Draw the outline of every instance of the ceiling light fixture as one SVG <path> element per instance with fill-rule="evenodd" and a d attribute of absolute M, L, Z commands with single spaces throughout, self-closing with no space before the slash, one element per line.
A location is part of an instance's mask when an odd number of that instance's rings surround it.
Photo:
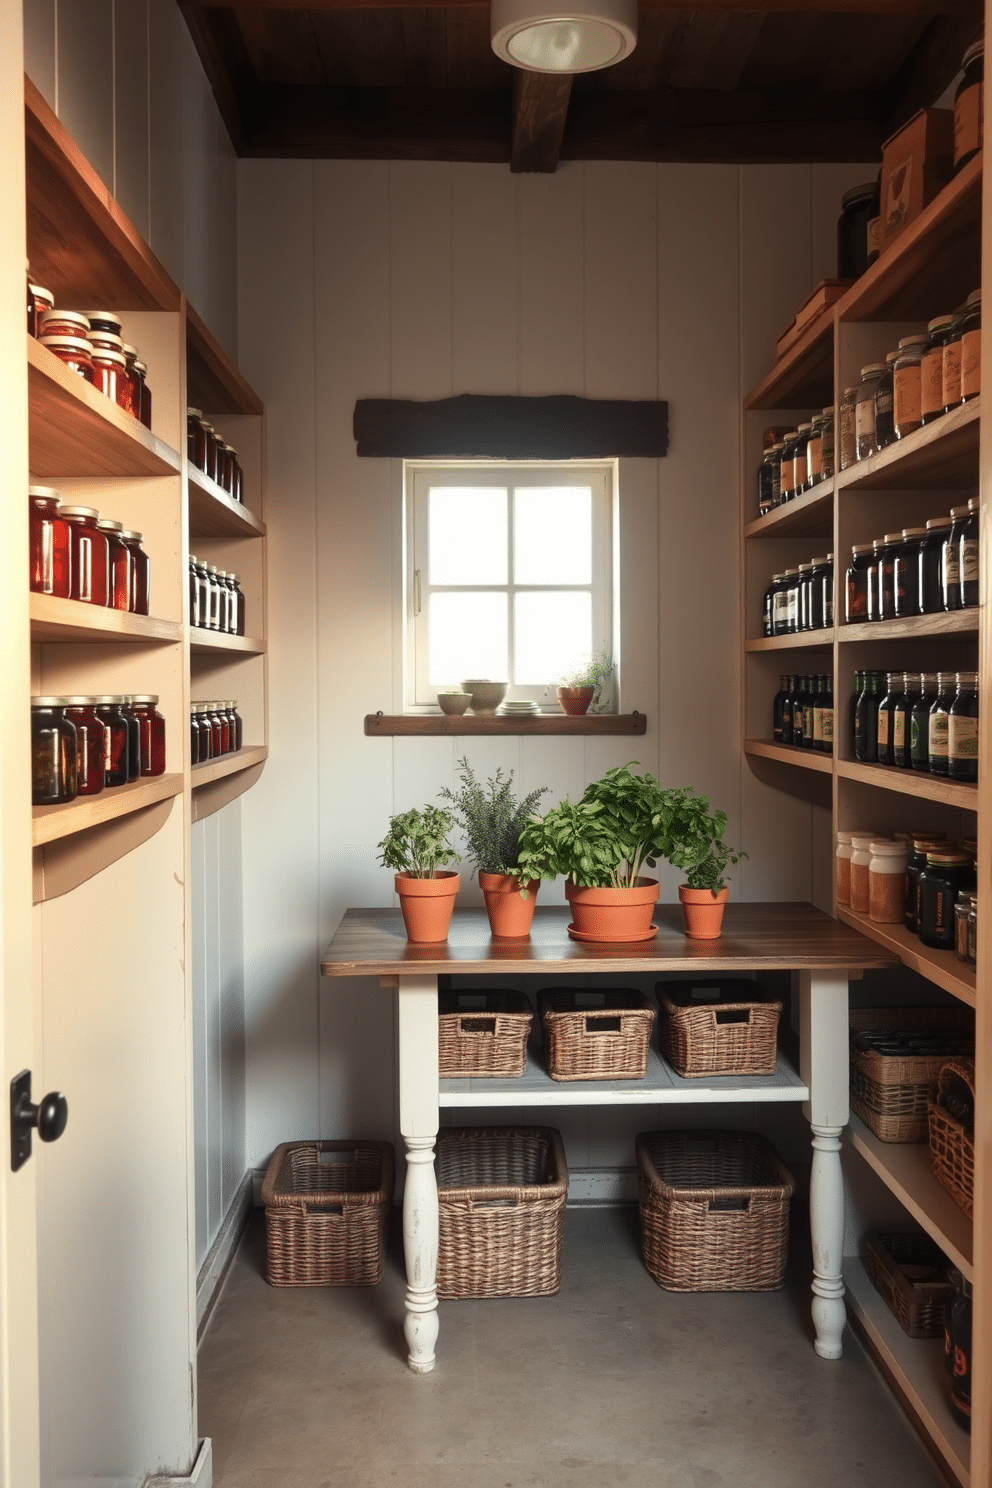
<path fill-rule="evenodd" d="M 614 65 L 632 52 L 637 41 L 637 0 L 579 0 L 558 10 L 551 7 L 542 12 L 534 0 L 491 0 L 491 41 L 494 52 L 504 60 L 521 69 L 546 73 L 582 73 Z"/>

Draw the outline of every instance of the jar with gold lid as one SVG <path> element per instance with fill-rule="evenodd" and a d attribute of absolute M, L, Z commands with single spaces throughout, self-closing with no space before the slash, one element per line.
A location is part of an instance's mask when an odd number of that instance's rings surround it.
<path fill-rule="evenodd" d="M 159 695 L 146 694 L 142 695 L 131 695 L 130 706 L 139 723 L 140 735 L 140 776 L 157 776 L 165 773 L 166 757 L 166 742 L 165 719 L 158 710 Z"/>
<path fill-rule="evenodd" d="M 54 295 L 50 290 L 42 286 L 29 282 L 29 292 L 34 306 L 35 327 L 33 333 L 36 337 L 40 333 L 41 325 L 41 318 L 44 313 L 53 309 L 55 304 Z"/>
<path fill-rule="evenodd" d="M 77 795 L 98 795 L 105 787 L 107 744 L 107 729 L 94 711 L 95 697 L 87 695 L 65 697 L 65 716 L 74 725 L 76 732 L 77 770 Z"/>
<path fill-rule="evenodd" d="M 72 336 L 42 334 L 38 338 L 39 343 L 53 353 L 59 360 L 91 385 L 96 381 L 92 358 L 92 349 L 89 341 Z"/>
<path fill-rule="evenodd" d="M 132 613 L 147 615 L 150 613 L 150 560 L 143 547 L 143 535 L 140 531 L 124 529 L 121 533 L 121 538 L 131 554 L 131 591 L 129 608 Z"/>
<path fill-rule="evenodd" d="M 75 800 L 77 793 L 77 744 L 75 727 L 65 716 L 66 700 L 63 696 L 33 696 L 31 703 L 32 771 L 32 805 L 59 805 Z"/>
<path fill-rule="evenodd" d="M 100 512 L 95 509 L 82 506 L 62 506 L 61 515 L 69 526 L 70 580 L 70 598 L 81 602 L 107 607 L 109 598 L 108 566 L 109 553 L 106 535 L 99 531 Z"/>
<path fill-rule="evenodd" d="M 128 722 L 122 710 L 123 699 L 122 695 L 97 695 L 92 698 L 93 712 L 106 728 L 105 786 L 109 788 L 126 784 L 129 777 L 128 745 L 129 737 Z"/>
<path fill-rule="evenodd" d="M 122 334 L 122 323 L 119 317 L 112 312 L 105 310 L 91 310 L 86 312 L 86 316 L 91 332 L 91 340 L 93 332 L 111 335 L 123 345 Z"/>
<path fill-rule="evenodd" d="M 29 588 L 34 592 L 60 598 L 69 598 L 71 585 L 69 528 L 61 513 L 61 496 L 54 488 L 33 484 L 29 489 Z"/>
<path fill-rule="evenodd" d="M 123 528 L 119 521 L 101 518 L 97 524 L 98 530 L 105 535 L 108 545 L 108 607 L 124 611 L 129 611 L 132 582 L 132 554 L 122 538 Z"/>
<path fill-rule="evenodd" d="M 94 371 L 94 386 L 118 406 L 130 413 L 130 389 L 125 360 L 121 353 L 102 345 L 94 345 L 92 353 L 92 360 Z"/>
<path fill-rule="evenodd" d="M 923 350 L 926 344 L 926 336 L 914 335 L 899 339 L 898 355 L 893 365 L 893 428 L 896 439 L 904 438 L 922 425 L 921 404 L 921 365 Z"/>

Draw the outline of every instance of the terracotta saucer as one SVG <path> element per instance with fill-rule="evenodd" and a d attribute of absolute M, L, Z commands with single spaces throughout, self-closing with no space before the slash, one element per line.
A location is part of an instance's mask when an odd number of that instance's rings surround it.
<path fill-rule="evenodd" d="M 652 924 L 647 935 L 637 936 L 620 937 L 607 941 L 600 936 L 592 935 L 577 931 L 571 922 L 567 927 L 569 937 L 582 943 L 607 944 L 639 943 L 654 938 L 658 932 L 658 926 Z"/>

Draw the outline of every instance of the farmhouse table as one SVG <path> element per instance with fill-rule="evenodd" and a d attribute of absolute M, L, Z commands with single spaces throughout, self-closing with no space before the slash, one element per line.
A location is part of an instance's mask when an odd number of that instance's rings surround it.
<path fill-rule="evenodd" d="M 843 1243 L 842 1131 L 848 1119 L 848 984 L 851 974 L 896 964 L 896 958 L 867 938 L 805 903 L 752 903 L 727 905 L 722 938 L 713 942 L 686 939 L 680 906 L 657 906 L 654 918 L 659 933 L 651 940 L 620 945 L 578 943 L 567 936 L 568 909 L 537 907 L 532 934 L 523 940 L 492 938 L 484 910 L 456 910 L 447 942 L 427 945 L 408 943 L 399 909 L 348 909 L 321 960 L 321 974 L 330 977 L 378 977 L 398 998 L 400 1128 L 406 1148 L 403 1230 L 407 1277 L 405 1333 L 411 1370 L 422 1374 L 433 1370 L 439 1326 L 435 1283 L 438 1242 L 438 1196 L 433 1163 L 441 1107 L 470 1108 L 756 1102 L 800 1102 L 812 1132 L 810 1219 L 813 1250 L 812 1308 L 816 1353 L 827 1359 L 839 1359 L 846 1316 L 841 1271 Z M 685 973 L 722 975 L 789 970 L 799 997 L 800 1066 L 797 1072 L 780 1052 L 775 1075 L 681 1078 L 657 1055 L 654 1039 L 645 1079 L 563 1083 L 551 1080 L 531 1053 L 522 1079 L 438 1079 L 438 977 L 540 977 Z"/>

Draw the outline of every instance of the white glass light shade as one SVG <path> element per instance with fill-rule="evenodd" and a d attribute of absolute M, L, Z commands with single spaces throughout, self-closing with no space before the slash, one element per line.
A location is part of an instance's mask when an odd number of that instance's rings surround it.
<path fill-rule="evenodd" d="M 542 12 L 533 0 L 491 0 L 491 39 L 493 50 L 506 61 L 522 69 L 550 73 L 581 73 L 613 65 L 632 52 L 637 40 L 637 0 L 580 0 L 557 9 L 552 5 Z"/>

